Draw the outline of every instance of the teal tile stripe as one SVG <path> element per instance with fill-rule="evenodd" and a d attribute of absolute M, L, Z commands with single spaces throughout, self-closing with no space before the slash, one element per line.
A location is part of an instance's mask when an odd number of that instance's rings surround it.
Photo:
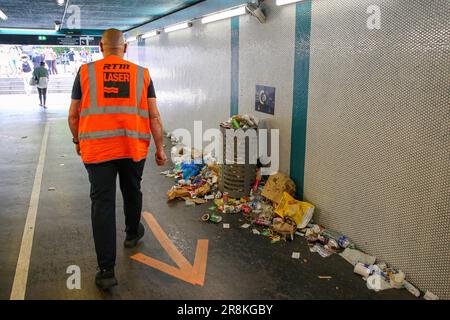
<path fill-rule="evenodd" d="M 231 93 L 230 114 L 231 116 L 239 114 L 239 29 L 240 25 L 239 21 L 239 17 L 233 17 L 231 20 Z"/>
<path fill-rule="evenodd" d="M 311 18 L 312 8 L 312 2 L 308 1 L 296 3 L 296 20 L 295 45 L 294 85 L 292 123 L 291 150 L 291 166 L 290 171 L 291 177 L 297 185 L 297 196 L 300 200 L 304 198 L 304 184 L 305 162 L 306 144 L 307 122 L 308 101 L 309 81 L 310 57 Z"/>

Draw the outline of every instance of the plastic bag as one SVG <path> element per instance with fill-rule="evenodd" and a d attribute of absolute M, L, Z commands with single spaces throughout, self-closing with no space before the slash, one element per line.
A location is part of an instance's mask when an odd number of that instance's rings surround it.
<path fill-rule="evenodd" d="M 288 193 L 284 192 L 280 202 L 275 211 L 276 214 L 283 218 L 288 217 L 296 223 L 298 228 L 301 229 L 305 228 L 307 226 L 313 215 L 315 207 L 311 204 L 306 202 L 299 201 L 295 199 Z"/>
<path fill-rule="evenodd" d="M 184 163 L 182 164 L 183 178 L 184 179 L 186 180 L 190 178 L 198 175 L 204 166 L 203 164 L 195 164 L 194 162 L 192 163 Z"/>
<path fill-rule="evenodd" d="M 33 76 L 33 77 L 30 78 L 29 85 L 31 86 L 35 86 L 39 83 L 38 82 L 37 78 Z"/>

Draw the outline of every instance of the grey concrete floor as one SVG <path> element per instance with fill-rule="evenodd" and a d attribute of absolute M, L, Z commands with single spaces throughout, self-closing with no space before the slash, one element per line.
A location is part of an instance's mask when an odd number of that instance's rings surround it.
<path fill-rule="evenodd" d="M 32 189 L 45 124 L 50 122 L 50 130 L 26 293 L 26 299 L 413 299 L 405 290 L 390 290 L 378 293 L 368 290 L 364 281 L 352 272 L 352 266 L 336 254 L 326 259 L 309 252 L 306 242 L 300 237 L 294 241 L 272 244 L 266 238 L 253 235 L 251 231 L 238 228 L 244 223 L 239 215 L 224 215 L 224 221 L 231 224 L 231 229 L 227 230 L 218 225 L 201 223 L 200 218 L 210 205 L 188 208 L 181 202 L 166 203 L 166 191 L 174 184 L 172 180 L 158 174 L 166 168 L 156 168 L 151 151 L 144 175 L 143 187 L 144 199 L 144 210 L 152 213 L 170 238 L 189 261 L 193 262 L 197 239 L 209 239 L 209 249 L 205 283 L 203 287 L 191 285 L 130 259 L 131 254 L 139 252 L 173 265 L 170 259 L 148 228 L 143 242 L 136 249 L 127 250 L 122 247 L 124 222 L 120 192 L 117 196 L 117 220 L 118 240 L 116 273 L 120 284 L 110 292 L 100 292 L 92 282 L 96 271 L 96 264 L 90 220 L 89 184 L 84 167 L 75 153 L 66 121 L 69 95 L 56 95 L 49 98 L 49 109 L 43 112 L 34 101 L 38 97 L 0 97 L 0 299 L 9 299 Z M 72 264 L 81 268 L 81 290 L 70 290 L 66 288 L 67 268 Z M 295 260 L 290 257 L 294 251 L 301 253 L 301 260 Z M 332 280 L 321 280 L 317 276 L 331 276 Z M 48 187 L 54 187 L 57 191 L 48 191 Z"/>

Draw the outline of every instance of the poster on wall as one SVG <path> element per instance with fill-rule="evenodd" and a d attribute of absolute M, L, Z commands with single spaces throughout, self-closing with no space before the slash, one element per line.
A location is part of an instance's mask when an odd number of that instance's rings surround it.
<path fill-rule="evenodd" d="M 256 111 L 274 115 L 275 111 L 275 96 L 276 88 L 267 86 L 257 85 L 256 88 L 255 105 L 255 109 Z"/>

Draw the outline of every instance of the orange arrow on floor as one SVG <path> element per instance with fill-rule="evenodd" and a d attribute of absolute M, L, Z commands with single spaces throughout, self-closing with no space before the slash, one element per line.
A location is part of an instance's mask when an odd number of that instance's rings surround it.
<path fill-rule="evenodd" d="M 202 286 L 204 285 L 206 269 L 208 249 L 208 240 L 198 240 L 197 245 L 195 259 L 193 265 L 183 256 L 168 237 L 151 213 L 144 212 L 143 216 L 148 225 L 161 245 L 169 255 L 173 261 L 177 264 L 178 268 L 172 266 L 147 256 L 141 253 L 131 256 L 130 258 L 179 279 L 192 284 Z"/>

